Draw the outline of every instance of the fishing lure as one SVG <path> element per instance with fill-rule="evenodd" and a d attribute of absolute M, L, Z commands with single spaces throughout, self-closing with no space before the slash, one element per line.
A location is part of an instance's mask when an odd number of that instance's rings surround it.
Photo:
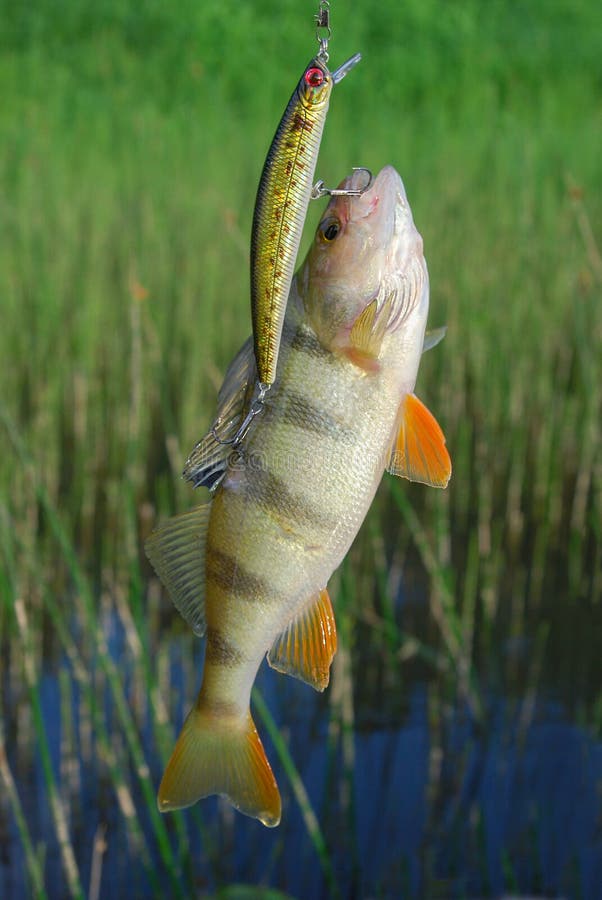
<path fill-rule="evenodd" d="M 332 89 L 362 58 L 358 52 L 333 72 L 328 69 L 327 38 L 318 36 L 320 50 L 306 67 L 288 103 L 267 154 L 259 184 L 254 212 L 251 243 L 251 302 L 254 346 L 259 383 L 267 387 L 274 382 L 285 310 L 308 206 L 312 195 L 313 179 Z M 325 28 L 330 36 L 327 4 L 321 3 L 317 21 L 318 29 Z M 318 197 L 330 192 L 320 182 L 312 196 Z"/>
<path fill-rule="evenodd" d="M 235 448 L 242 442 L 254 418 L 262 411 L 265 400 L 275 376 L 285 311 L 304 223 L 310 199 L 342 195 L 358 197 L 372 185 L 372 173 L 367 169 L 358 169 L 367 175 L 366 184 L 354 189 L 328 189 L 321 180 L 312 186 L 322 135 L 332 90 L 361 59 L 361 54 L 355 54 L 333 72 L 328 69 L 328 41 L 331 35 L 328 0 L 321 0 L 316 20 L 319 51 L 306 67 L 282 117 L 267 154 L 258 188 L 254 212 L 251 242 L 251 301 L 254 357 L 256 364 L 254 387 L 246 415 L 240 423 L 229 417 L 219 417 L 210 431 L 215 451 L 225 445 Z M 202 441 L 192 452 L 184 474 L 198 470 L 199 454 L 207 449 Z"/>

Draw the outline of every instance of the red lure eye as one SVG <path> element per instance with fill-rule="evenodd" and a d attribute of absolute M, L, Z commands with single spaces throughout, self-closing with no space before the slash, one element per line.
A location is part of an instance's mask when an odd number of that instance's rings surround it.
<path fill-rule="evenodd" d="M 313 67 L 308 69 L 305 73 L 305 83 L 311 87 L 318 87 L 322 85 L 324 81 L 324 74 L 321 68 Z"/>

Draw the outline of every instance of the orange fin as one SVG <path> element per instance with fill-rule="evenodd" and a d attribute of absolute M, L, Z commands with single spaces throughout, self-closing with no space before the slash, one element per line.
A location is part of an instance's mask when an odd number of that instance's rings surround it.
<path fill-rule="evenodd" d="M 288 626 L 275 642 L 267 656 L 269 665 L 278 671 L 296 677 L 320 691 L 324 690 L 329 683 L 330 665 L 337 649 L 337 640 L 335 619 L 328 591 L 324 589 L 307 604 L 303 610 Z"/>
<path fill-rule="evenodd" d="M 413 394 L 407 394 L 402 404 L 402 419 L 387 468 L 390 473 L 432 486 L 444 488 L 448 484 L 452 469 L 450 457 L 446 447 L 443 432 L 434 417 L 422 402 Z"/>
<path fill-rule="evenodd" d="M 159 810 L 163 812 L 188 807 L 204 797 L 216 794 L 222 795 L 241 813 L 256 818 L 269 828 L 279 824 L 281 813 L 281 801 L 278 787 L 250 713 L 243 719 L 202 709 L 195 705 L 187 717 L 162 779 L 157 798 Z"/>

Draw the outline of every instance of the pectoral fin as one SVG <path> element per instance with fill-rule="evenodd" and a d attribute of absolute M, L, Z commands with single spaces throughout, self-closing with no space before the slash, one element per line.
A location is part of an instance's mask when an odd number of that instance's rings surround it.
<path fill-rule="evenodd" d="M 328 686 L 330 665 L 337 649 L 336 625 L 328 590 L 324 589 L 313 598 L 278 638 L 267 655 L 268 662 L 272 668 L 301 680 L 322 692 Z"/>
<path fill-rule="evenodd" d="M 436 487 L 446 488 L 450 478 L 452 468 L 443 433 L 434 417 L 414 394 L 407 394 L 403 400 L 401 412 L 401 421 L 398 433 L 393 446 L 387 470 L 392 474 L 401 476 L 413 481 L 420 482 Z"/>
<path fill-rule="evenodd" d="M 394 290 L 387 296 L 379 311 L 377 298 L 373 299 L 358 316 L 349 334 L 349 345 L 344 349 L 345 354 L 354 364 L 368 372 L 378 371 L 379 367 L 378 359 L 385 334 L 395 293 Z"/>
<path fill-rule="evenodd" d="M 168 591 L 175 606 L 197 635 L 202 636 L 205 631 L 205 553 L 207 532 L 211 507 L 211 503 L 207 503 L 164 521 L 154 530 L 145 542 L 145 551 L 157 574 Z"/>
<path fill-rule="evenodd" d="M 221 443 L 234 435 L 243 419 L 248 407 L 252 386 L 256 379 L 256 367 L 252 341 L 250 337 L 243 345 L 228 368 L 218 396 L 217 416 L 213 428 L 195 445 L 186 462 L 182 476 L 196 487 L 205 486 L 211 489 L 217 487 L 227 467 L 231 446 L 227 443 Z"/>

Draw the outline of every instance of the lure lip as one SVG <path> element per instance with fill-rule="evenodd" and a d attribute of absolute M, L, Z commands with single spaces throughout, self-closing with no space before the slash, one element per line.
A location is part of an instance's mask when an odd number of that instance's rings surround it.
<path fill-rule="evenodd" d="M 338 84 L 348 73 L 361 59 L 361 53 L 357 53 L 351 57 L 338 67 L 332 74 L 333 84 Z"/>

